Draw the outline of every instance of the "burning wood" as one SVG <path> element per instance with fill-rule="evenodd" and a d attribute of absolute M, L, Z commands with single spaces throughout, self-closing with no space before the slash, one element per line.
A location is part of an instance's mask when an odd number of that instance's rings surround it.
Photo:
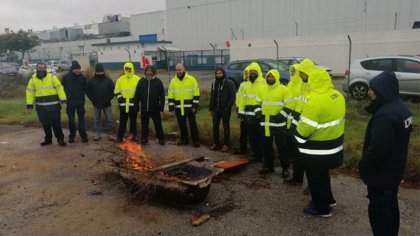
<path fill-rule="evenodd" d="M 140 144 L 129 142 L 118 144 L 118 149 L 124 151 L 121 159 L 117 160 L 113 160 L 114 165 L 117 169 L 120 176 L 139 187 L 142 190 L 146 190 L 151 194 L 157 193 L 165 197 L 169 197 L 173 199 L 186 202 L 202 200 L 208 193 L 210 188 L 212 173 L 210 169 L 193 165 L 187 163 L 199 159 L 204 159 L 204 157 L 192 159 L 187 159 L 184 157 L 180 160 L 174 162 L 163 164 L 154 158 L 150 158 L 143 150 Z M 171 159 L 179 159 L 179 156 Z M 178 153 L 174 151 L 170 153 Z"/>

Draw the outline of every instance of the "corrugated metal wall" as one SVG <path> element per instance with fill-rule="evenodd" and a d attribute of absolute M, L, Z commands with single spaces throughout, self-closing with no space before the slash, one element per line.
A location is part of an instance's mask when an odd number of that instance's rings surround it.
<path fill-rule="evenodd" d="M 414 20 L 420 20 L 420 0 L 301 0 L 261 0 L 257 1 L 249 0 L 166 0 L 166 19 L 167 39 L 173 41 L 175 46 L 184 49 L 211 49 L 209 43 L 216 44 L 219 49 L 226 48 L 225 40 L 243 39 L 274 38 L 296 36 L 345 34 L 359 32 L 366 32 L 390 30 L 402 30 L 411 29 Z"/>
<path fill-rule="evenodd" d="M 158 40 L 167 40 L 165 37 L 165 11 L 157 11 L 155 12 L 146 13 L 134 15 L 130 15 L 130 25 L 131 35 L 137 39 L 139 35 L 154 34 L 158 34 Z"/>

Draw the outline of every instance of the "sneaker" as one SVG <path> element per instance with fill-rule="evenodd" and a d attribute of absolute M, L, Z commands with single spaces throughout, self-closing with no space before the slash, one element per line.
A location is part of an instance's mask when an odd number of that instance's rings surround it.
<path fill-rule="evenodd" d="M 68 142 L 70 143 L 74 143 L 75 140 L 74 137 L 69 137 Z"/>
<path fill-rule="evenodd" d="M 337 205 L 336 200 L 334 200 L 329 203 L 329 207 L 335 207 Z M 310 200 L 307 206 L 308 207 L 314 207 L 312 200 L 311 202 Z"/>
<path fill-rule="evenodd" d="M 283 168 L 282 173 L 282 175 L 281 175 L 283 179 L 285 179 L 289 177 L 289 173 L 288 170 L 284 170 Z"/>
<path fill-rule="evenodd" d="M 274 172 L 274 168 L 264 168 L 258 172 L 260 173 L 258 174 L 266 175 L 264 174 L 269 174 Z"/>
<path fill-rule="evenodd" d="M 157 142 L 161 145 L 165 145 L 165 140 L 160 140 Z"/>
<path fill-rule="evenodd" d="M 101 137 L 100 135 L 96 135 L 93 139 L 93 141 L 98 141 L 102 138 Z"/>
<path fill-rule="evenodd" d="M 52 144 L 52 141 L 48 141 L 46 140 L 42 142 L 41 141 L 40 146 L 44 146 Z"/>
<path fill-rule="evenodd" d="M 66 142 L 65 142 L 62 140 L 57 140 L 58 144 L 61 146 L 65 147 L 66 146 Z M 74 139 L 73 140 L 74 142 Z"/>
<path fill-rule="evenodd" d="M 315 216 L 321 217 L 324 218 L 328 218 L 332 216 L 331 210 L 330 210 L 327 212 L 322 213 L 318 211 L 318 210 L 313 207 L 307 207 L 303 209 L 303 212 L 310 215 Z"/>
<path fill-rule="evenodd" d="M 82 140 L 83 143 L 87 143 L 88 142 L 88 138 L 87 137 L 83 137 Z"/>
<path fill-rule="evenodd" d="M 300 181 L 292 177 L 291 178 L 287 178 L 283 180 L 283 183 L 288 185 L 295 186 L 301 186 L 303 183 L 303 181 Z"/>
<path fill-rule="evenodd" d="M 230 148 L 226 145 L 223 145 L 221 151 L 222 152 L 227 152 L 229 149 Z"/>
<path fill-rule="evenodd" d="M 214 150 L 218 149 L 218 145 L 216 144 L 212 144 L 209 148 L 210 150 Z"/>

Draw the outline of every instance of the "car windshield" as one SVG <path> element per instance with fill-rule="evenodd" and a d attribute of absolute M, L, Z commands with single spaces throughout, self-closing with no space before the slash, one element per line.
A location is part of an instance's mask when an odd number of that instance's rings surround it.
<path fill-rule="evenodd" d="M 288 66 L 281 62 L 277 63 L 274 61 L 268 61 L 267 64 L 268 64 L 273 68 L 278 68 L 279 71 L 287 71 L 289 70 Z"/>

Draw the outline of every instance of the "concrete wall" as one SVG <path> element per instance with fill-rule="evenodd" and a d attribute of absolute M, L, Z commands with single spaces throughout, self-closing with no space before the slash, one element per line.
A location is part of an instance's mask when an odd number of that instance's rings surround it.
<path fill-rule="evenodd" d="M 332 73 L 336 75 L 342 75 L 348 67 L 349 45 L 349 41 L 346 35 L 333 35 L 331 36 L 310 36 L 279 38 L 275 39 L 279 45 L 279 57 L 308 57 L 320 64 L 328 66 L 332 68 Z M 420 55 L 420 30 L 409 30 L 407 31 L 391 31 L 364 33 L 356 33 L 350 34 L 353 43 L 351 60 L 368 57 L 390 55 Z M 239 40 L 231 42 L 231 60 L 266 58 L 276 58 L 276 46 L 273 39 L 261 39 L 257 40 Z"/>

